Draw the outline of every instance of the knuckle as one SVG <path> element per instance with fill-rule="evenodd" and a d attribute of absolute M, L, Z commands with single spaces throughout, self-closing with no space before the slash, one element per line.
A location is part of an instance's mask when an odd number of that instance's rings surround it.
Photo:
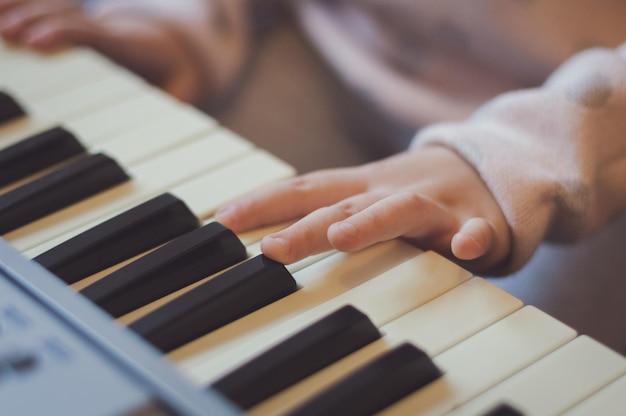
<path fill-rule="evenodd" d="M 289 180 L 288 185 L 294 192 L 304 195 L 312 191 L 315 187 L 317 182 L 315 178 L 311 175 L 304 175 L 293 178 Z"/>
<path fill-rule="evenodd" d="M 403 196 L 403 203 L 409 207 L 411 211 L 420 211 L 424 208 L 426 204 L 426 199 L 422 195 L 415 193 L 405 193 Z"/>
<path fill-rule="evenodd" d="M 343 217 L 349 217 L 359 212 L 360 208 L 356 203 L 350 200 L 344 200 L 334 205 L 334 209 Z"/>

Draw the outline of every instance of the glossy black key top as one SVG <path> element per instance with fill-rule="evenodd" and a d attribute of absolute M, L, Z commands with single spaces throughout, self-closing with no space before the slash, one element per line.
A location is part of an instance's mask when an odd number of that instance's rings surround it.
<path fill-rule="evenodd" d="M 180 237 L 112 273 L 82 290 L 81 293 L 114 317 L 120 316 L 200 280 L 244 260 L 247 255 L 245 246 L 231 230 L 216 222 L 213 222 Z"/>
<path fill-rule="evenodd" d="M 114 160 L 104 154 L 96 154 L 76 160 L 51 173 L 10 191 L 0 196 L 0 234 L 4 234 L 96 194 L 128 180 L 129 176 L 124 171 Z"/>
<path fill-rule="evenodd" d="M 423 387 L 440 377 L 442 373 L 425 353 L 411 344 L 406 343 L 401 345 L 358 370 L 329 388 L 301 406 L 288 413 L 292 416 L 319 415 L 371 415 L 376 413 Z"/>
<path fill-rule="evenodd" d="M 110 219 L 68 240 L 34 258 L 39 263 L 64 281 L 69 284 L 159 246 L 200 226 L 199 220 L 182 201 L 167 192 Z"/>
<path fill-rule="evenodd" d="M 295 280 L 284 266 L 263 256 L 259 255 L 219 275 L 128 326 L 133 330 L 164 352 L 168 352 L 269 304 L 296 291 L 297 287 Z"/>
<path fill-rule="evenodd" d="M 11 121 L 26 115 L 26 111 L 20 106 L 16 100 L 7 93 L 3 91 L 0 91 L 0 124 Z"/>
<path fill-rule="evenodd" d="M 214 383 L 212 387 L 244 409 L 248 409 L 301 380 L 380 338 L 380 333 L 367 316 L 352 306 L 346 306 L 325 317 L 260 355 Z"/>
<path fill-rule="evenodd" d="M 30 137 L 4 149 L 0 150 L 0 186 L 5 186 L 61 162 L 86 152 L 82 144 L 68 131 L 60 127 L 56 127 Z"/>

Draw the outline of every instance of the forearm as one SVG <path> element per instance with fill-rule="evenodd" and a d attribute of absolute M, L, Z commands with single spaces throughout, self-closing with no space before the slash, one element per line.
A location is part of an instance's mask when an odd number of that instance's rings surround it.
<path fill-rule="evenodd" d="M 415 138 L 414 146 L 441 145 L 452 147 L 475 167 L 503 209 L 512 231 L 513 248 L 507 270 L 495 271 L 500 274 L 521 267 L 544 239 L 556 241 L 569 241 L 586 236 L 609 222 L 626 208 L 626 46 L 615 51 L 603 50 L 587 51 L 571 59 L 552 75 L 541 88 L 506 94 L 490 102 L 465 123 L 436 125 L 426 129 Z"/>

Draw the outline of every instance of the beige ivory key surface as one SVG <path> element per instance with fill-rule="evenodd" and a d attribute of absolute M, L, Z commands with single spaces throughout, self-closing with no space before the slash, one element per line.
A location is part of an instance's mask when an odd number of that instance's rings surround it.
<path fill-rule="evenodd" d="M 564 413 L 564 416 L 586 416 L 591 415 L 614 416 L 622 416 L 626 407 L 626 376 L 622 376 L 602 389 Z"/>
<path fill-rule="evenodd" d="M 620 355 L 586 336 L 580 336 L 502 382 L 455 411 L 454 416 L 481 414 L 485 413 L 500 403 L 506 403 L 526 415 L 555 415 L 560 414 L 607 385 L 626 372 L 626 359 Z"/>
<path fill-rule="evenodd" d="M 249 358 L 254 354 L 276 343 L 342 306 L 350 304 L 364 312 L 378 327 L 390 321 L 469 279 L 470 274 L 431 252 L 424 253 L 396 240 L 374 248 L 378 250 L 385 249 L 388 253 L 367 252 L 355 253 L 348 258 L 342 253 L 331 256 L 295 274 L 296 281 L 303 286 L 301 290 L 277 302 L 172 353 L 169 357 L 180 362 L 180 367 L 197 383 L 208 383 Z M 348 267 L 351 261 L 359 262 L 360 255 L 364 260 L 358 273 L 342 273 L 341 267 Z M 406 249 L 411 258 L 401 257 L 389 264 L 390 256 L 395 255 L 399 248 Z M 383 270 L 374 270 L 377 264 L 384 265 Z M 400 246 L 389 253 L 389 247 Z M 303 279 L 309 274 L 310 283 Z"/>
<path fill-rule="evenodd" d="M 463 404 L 574 338 L 577 334 L 573 329 L 531 306 L 527 306 L 434 357 L 435 364 L 444 372 L 444 376 L 383 412 L 384 415 L 407 415 L 414 414 L 418 408 L 421 415 L 442 415 Z"/>
<path fill-rule="evenodd" d="M 431 356 L 436 355 L 518 310 L 522 305 L 521 301 L 481 278 L 474 277 L 379 328 L 383 339 L 330 367 L 319 372 L 255 407 L 251 413 L 255 415 L 281 414 L 301 403 L 336 382 L 341 378 L 360 367 L 369 360 L 403 342 L 411 342 Z M 384 302 L 392 300 L 380 299 Z"/>
<path fill-rule="evenodd" d="M 205 220 L 212 216 L 217 208 L 235 198 L 240 197 L 260 187 L 293 175 L 293 168 L 264 151 L 256 150 L 237 159 L 191 179 L 183 183 L 165 190 L 182 200 L 199 219 Z M 32 258 L 50 249 L 76 235 L 106 220 L 120 212 L 116 211 L 86 223 L 56 237 L 48 239 L 43 243 L 24 251 L 25 256 Z M 255 170 L 256 174 L 250 175 L 250 168 Z"/>
<path fill-rule="evenodd" d="M 67 91 L 80 89 L 89 83 L 114 75 L 121 75 L 129 79 L 138 79 L 137 76 L 114 65 L 102 58 L 97 59 L 95 54 L 86 52 L 89 50 L 73 53 L 69 51 L 59 59 L 40 64 L 34 63 L 25 66 L 0 55 L 0 72 L 2 76 L 0 83 L 11 95 L 16 94 L 20 97 L 26 99 L 26 104 L 62 94 Z"/>
<path fill-rule="evenodd" d="M 119 212 L 140 203 L 193 177 L 223 165 L 254 150 L 251 144 L 226 131 L 208 135 L 205 139 L 194 141 L 173 151 L 135 166 L 129 170 L 131 180 L 29 224 L 5 235 L 5 239 L 22 251 L 32 248 L 58 236 L 103 217 Z"/>

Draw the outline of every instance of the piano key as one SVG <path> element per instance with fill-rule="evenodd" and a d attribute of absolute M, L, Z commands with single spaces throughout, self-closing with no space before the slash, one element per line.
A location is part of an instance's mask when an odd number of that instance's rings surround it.
<path fill-rule="evenodd" d="M 73 237 L 34 258 L 33 259 L 67 283 L 72 283 L 163 244 L 172 239 L 200 227 L 200 222 L 182 201 L 170 194 L 166 193 L 156 197 Z"/>
<path fill-rule="evenodd" d="M 524 416 L 519 410 L 507 403 L 500 403 L 482 415 L 483 416 Z"/>
<path fill-rule="evenodd" d="M 101 143 L 89 145 L 89 149 L 84 148 L 92 139 L 80 137 L 63 127 L 56 127 L 30 137 L 0 151 L 0 158 L 3 152 L 15 152 L 14 148 L 25 149 L 23 158 L 27 158 L 31 161 L 44 158 L 47 163 L 16 163 L 6 167 L 7 174 L 3 179 L 8 183 L 17 179 L 24 178 L 27 174 L 40 175 L 46 171 L 43 170 L 54 162 L 61 163 L 74 156 L 71 151 L 61 152 L 62 146 L 50 143 L 53 139 L 68 141 L 72 140 L 76 143 L 74 153 L 78 151 L 78 147 L 83 147 L 84 151 L 88 150 L 93 153 L 105 153 L 111 156 L 122 166 L 129 167 L 208 134 L 217 130 L 217 125 L 214 120 L 202 115 L 196 110 L 184 105 L 170 105 L 168 110 L 154 122 L 147 126 L 128 126 L 128 131 L 115 134 L 112 138 Z M 44 146 L 51 147 L 52 152 L 45 152 Z"/>
<path fill-rule="evenodd" d="M 82 115 L 69 118 L 63 123 L 69 128 L 76 132 L 88 145 L 99 144 L 114 137 L 118 133 L 128 131 L 128 127 L 148 125 L 159 119 L 179 110 L 183 104 L 179 103 L 153 88 L 148 88 L 123 101 L 107 107 Z"/>
<path fill-rule="evenodd" d="M 8 185 L 15 181 L 23 179 L 38 172 L 79 155 L 85 154 L 86 150 L 73 134 L 62 128 L 55 128 L 39 134 L 0 150 L 0 187 Z"/>
<path fill-rule="evenodd" d="M 110 135 L 105 141 L 99 142 L 90 146 L 91 150 L 103 152 L 114 156 L 123 166 L 131 166 L 149 159 L 202 136 L 218 131 L 219 126 L 215 120 L 201 113 L 193 107 L 181 104 L 177 104 L 167 111 L 158 111 L 158 116 L 148 123 L 141 123 Z M 86 139 L 86 143 L 93 143 L 93 140 Z"/>
<path fill-rule="evenodd" d="M 497 322 L 522 307 L 522 302 L 482 278 L 475 277 L 380 327 L 383 338 L 370 348 L 345 359 L 342 363 L 312 376 L 259 405 L 252 410 L 252 415 L 281 414 L 301 403 L 303 399 L 319 392 L 326 386 L 335 382 L 346 374 L 358 368 L 374 356 L 404 342 L 409 342 L 419 347 L 433 357 Z"/>
<path fill-rule="evenodd" d="M 131 324 L 130 328 L 163 352 L 168 352 L 190 341 L 214 330 L 296 291 L 297 287 L 294 279 L 284 266 L 261 255 L 246 261 L 201 285 L 152 313 Z"/>
<path fill-rule="evenodd" d="M 29 48 L 16 45 L 10 45 L 5 43 L 0 40 L 0 69 L 10 70 L 11 69 L 17 70 L 27 68 L 39 68 L 43 70 L 49 66 L 61 65 L 65 62 L 70 61 L 70 66 L 75 63 L 77 59 L 91 60 L 97 65 L 114 65 L 108 58 L 92 49 L 84 47 L 75 47 L 62 49 L 49 52 L 36 52 Z M 117 70 L 129 72 L 123 68 L 115 65 Z"/>
<path fill-rule="evenodd" d="M 229 267 L 246 259 L 246 248 L 231 230 L 216 222 L 213 222 L 179 237 L 89 286 L 81 291 L 82 295 L 91 300 L 114 317 L 118 317 L 172 292 Z"/>
<path fill-rule="evenodd" d="M 414 414 L 417 408 L 420 415 L 442 415 L 477 396 L 508 377 L 563 345 L 575 337 L 575 331 L 535 308 L 527 306 L 498 321 L 432 358 L 434 362 L 444 375 L 430 385 L 408 396 L 380 413 L 385 416 Z M 284 414 L 300 405 L 332 384 L 352 373 L 377 357 L 409 339 L 415 338 L 416 334 L 406 333 L 404 338 L 399 336 L 389 337 L 385 330 L 381 328 L 382 338 L 313 376 L 286 392 L 251 410 L 250 415 Z"/>
<path fill-rule="evenodd" d="M 424 253 L 405 243 L 390 241 L 351 255 L 337 253 L 294 274 L 295 279 L 301 287 L 299 291 L 215 332 L 188 344 L 169 355 L 194 382 L 201 385 L 208 384 L 250 358 L 252 352 L 268 348 L 341 306 L 350 304 L 367 314 L 375 325 L 381 326 L 458 285 L 468 280 L 470 274 L 452 263 L 430 252 Z M 393 299 L 393 302 L 381 302 L 381 299 Z"/>
<path fill-rule="evenodd" d="M 23 251 L 41 244 L 55 237 L 87 224 L 92 223 L 106 216 L 112 216 L 168 190 L 185 181 L 216 168 L 253 151 L 252 145 L 233 134 L 223 130 L 187 144 L 171 151 L 127 169 L 132 180 L 29 224 L 3 236 L 8 241 L 18 249 Z"/>
<path fill-rule="evenodd" d="M 498 402 L 504 400 L 525 414 L 531 415 L 548 414 L 560 414 L 616 379 L 626 373 L 626 358 L 586 336 L 580 336 L 570 342 L 502 382 L 453 412 L 454 415 L 471 414 L 479 414 L 494 406 Z"/>
<path fill-rule="evenodd" d="M 121 74 L 126 77 L 138 79 L 136 75 L 112 63 L 101 55 L 87 49 L 77 49 L 62 54 L 56 59 L 38 64 L 25 65 L 18 59 L 7 59 L 4 55 L 0 61 L 0 71 L 2 75 L 0 82 L 29 100 L 35 100 L 60 93 L 69 89 L 81 88 L 84 83 L 102 78 L 114 73 Z"/>
<path fill-rule="evenodd" d="M 590 397 L 585 399 L 574 407 L 562 414 L 565 416 L 584 416 L 591 415 L 618 416 L 622 415 L 626 406 L 626 396 L 624 393 L 626 390 L 626 375 L 622 377 L 600 390 Z"/>
<path fill-rule="evenodd" d="M 26 146 L 32 157 L 24 155 L 32 160 L 39 158 L 54 159 L 45 164 L 16 164 L 20 168 L 7 167 L 7 171 L 17 171 L 11 175 L 6 175 L 8 184 L 14 178 L 23 178 L 27 174 L 31 174 L 30 179 L 44 173 L 46 167 L 54 162 L 63 163 L 73 156 L 70 152 L 59 153 L 60 146 L 53 148 L 53 155 L 46 156 L 43 147 L 46 143 L 41 143 L 41 137 L 57 137 L 64 140 L 68 140 L 73 137 L 78 146 L 83 146 L 85 151 L 93 153 L 105 153 L 111 156 L 121 165 L 127 168 L 141 162 L 218 130 L 214 120 L 203 116 L 196 110 L 180 104 L 178 109 L 173 107 L 148 126 L 127 126 L 128 131 L 117 133 L 103 143 L 91 144 L 89 138 L 80 137 L 64 128 L 60 127 L 53 128 L 21 141 L 0 151 L 0 156 L 4 152 L 10 151 L 14 147 L 21 147 Z M 37 141 L 41 146 L 26 144 L 32 141 Z M 52 157 L 59 152 L 58 156 Z"/>
<path fill-rule="evenodd" d="M 363 313 L 351 306 L 345 306 L 318 321 L 253 359 L 217 381 L 211 386 L 243 409 L 248 409 L 289 386 L 381 337 L 379 331 Z"/>
<path fill-rule="evenodd" d="M 327 414 L 372 415 L 377 413 L 406 396 L 426 386 L 435 380 L 441 377 L 442 373 L 424 352 L 411 344 L 405 343 L 382 355 L 313 398 L 287 413 L 291 416 L 322 415 Z"/>
<path fill-rule="evenodd" d="M 20 118 L 26 115 L 26 112 L 14 97 L 5 92 L 0 90 L 0 124 Z"/>
<path fill-rule="evenodd" d="M 85 83 L 80 88 L 70 89 L 58 94 L 46 97 L 40 100 L 29 100 L 24 97 L 21 101 L 19 91 L 13 91 L 17 98 L 24 105 L 29 116 L 36 117 L 44 117 L 50 120 L 56 119 L 61 120 L 70 117 L 91 112 L 110 104 L 114 104 L 131 96 L 141 89 L 148 88 L 146 84 L 134 78 L 122 76 L 112 71 L 108 76 Z"/>
<path fill-rule="evenodd" d="M 114 160 L 103 154 L 97 154 L 80 159 L 43 177 L 8 192 L 0 196 L 0 234 L 5 234 L 29 223 L 121 183 L 128 181 L 129 176 Z"/>
<path fill-rule="evenodd" d="M 71 131 L 83 140 L 86 146 L 101 141 L 131 126 L 149 123 L 153 116 L 175 110 L 176 105 L 175 101 L 163 99 L 163 95 L 142 82 L 132 82 L 108 78 L 93 84 L 89 89 L 96 95 L 92 97 L 82 88 L 75 92 L 71 92 L 43 101 L 37 105 L 37 113 L 0 126 L 0 146 L 4 147 L 51 128 L 61 126 Z M 88 98 L 77 97 L 78 93 L 88 95 Z M 107 85 L 114 87 L 111 91 L 107 90 Z"/>
<path fill-rule="evenodd" d="M 445 374 L 442 378 L 426 388 L 413 394 L 381 413 L 384 416 L 406 415 L 411 413 L 411 409 L 420 409 L 420 413 L 426 415 L 441 415 L 449 412 L 489 389 L 573 339 L 577 335 L 574 330 L 546 314 L 531 306 L 526 306 L 462 342 L 433 357 L 434 362 Z"/>
<path fill-rule="evenodd" d="M 523 307 L 523 302 L 483 279 L 475 276 L 469 280 L 385 325 L 381 329 L 385 335 L 386 339 L 397 343 L 407 341 L 419 346 L 432 356 L 439 354 Z"/>
<path fill-rule="evenodd" d="M 241 157 L 178 186 L 171 187 L 169 192 L 185 203 L 188 208 L 201 220 L 208 220 L 218 207 L 231 200 L 269 183 L 292 176 L 293 168 L 266 152 L 256 150 Z M 50 249 L 118 214 L 116 211 L 114 214 L 99 216 L 94 220 L 53 238 L 48 239 L 44 242 L 23 252 L 28 257 L 33 258 Z M 260 239 L 265 234 L 262 232 L 257 235 L 256 239 Z M 249 174 L 254 171 L 254 175 Z"/>

